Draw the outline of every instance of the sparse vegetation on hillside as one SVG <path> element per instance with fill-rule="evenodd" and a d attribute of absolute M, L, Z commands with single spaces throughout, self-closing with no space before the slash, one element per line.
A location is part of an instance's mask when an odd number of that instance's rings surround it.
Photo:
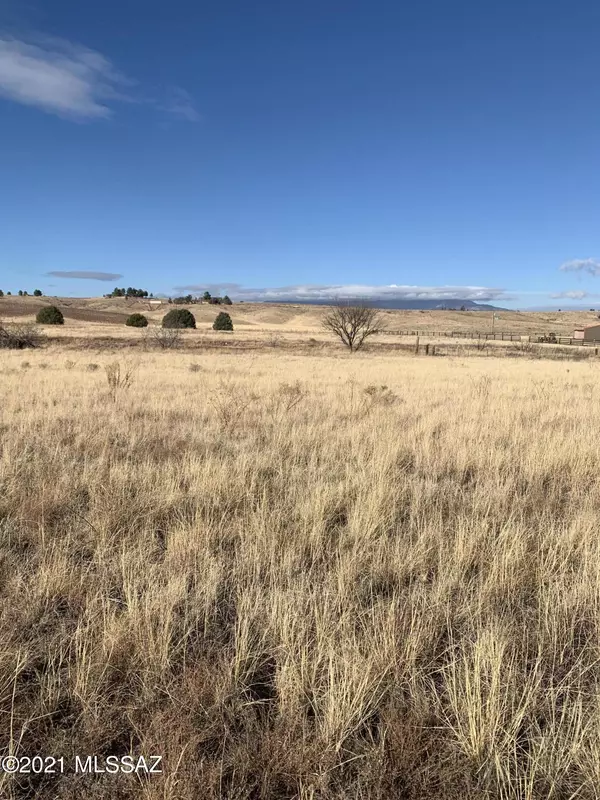
<path fill-rule="evenodd" d="M 60 325 L 64 324 L 64 317 L 60 309 L 53 305 L 45 306 L 39 310 L 36 316 L 36 322 L 40 324 L 49 325 Z"/>

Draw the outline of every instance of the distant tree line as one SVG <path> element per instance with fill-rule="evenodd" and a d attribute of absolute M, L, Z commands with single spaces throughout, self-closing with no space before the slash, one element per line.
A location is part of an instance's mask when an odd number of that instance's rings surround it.
<path fill-rule="evenodd" d="M 194 296 L 190 294 L 184 296 L 180 296 L 172 298 L 169 298 L 169 302 L 177 305 L 207 303 L 217 305 L 232 305 L 231 299 L 226 295 L 222 297 L 217 296 L 213 296 L 207 291 L 205 291 L 202 296 Z"/>
<path fill-rule="evenodd" d="M 213 296 L 206 290 L 202 296 L 194 296 L 190 294 L 183 296 L 169 297 L 167 302 L 178 305 L 187 305 L 203 303 L 218 305 L 232 305 L 231 299 L 226 295 L 222 297 L 217 296 Z M 153 293 L 149 293 L 146 289 L 137 289 L 132 287 L 124 288 L 116 287 L 113 291 L 105 296 L 106 298 L 113 297 L 130 297 L 141 298 L 154 297 Z"/>
<path fill-rule="evenodd" d="M 182 305 L 206 303 L 216 305 L 232 305 L 232 301 L 228 295 L 221 296 L 212 296 L 209 291 L 205 291 L 202 296 L 194 296 L 190 294 L 183 296 L 178 296 L 173 298 L 169 297 L 168 302 L 173 304 Z M 121 288 L 115 287 L 112 292 L 104 295 L 105 298 L 121 297 L 130 298 L 153 298 L 154 294 L 144 289 L 140 289 L 133 287 Z M 32 294 L 36 297 L 40 297 L 44 295 L 40 289 L 35 289 Z M 5 292 L 0 289 L 0 298 L 13 295 L 10 291 Z M 18 296 L 29 296 L 28 290 L 18 290 Z"/>
<path fill-rule="evenodd" d="M 18 290 L 18 296 L 30 296 L 27 290 Z M 43 294 L 41 290 L 35 289 L 32 294 L 36 297 L 41 297 Z M 5 293 L 0 288 L 0 298 L 5 296 Z M 10 291 L 6 291 L 6 296 L 12 296 L 12 293 Z"/>
<path fill-rule="evenodd" d="M 115 287 L 113 291 L 104 297 L 133 297 L 142 298 L 153 297 L 153 293 L 149 293 L 146 289 L 137 289 L 132 287 L 122 288 Z"/>

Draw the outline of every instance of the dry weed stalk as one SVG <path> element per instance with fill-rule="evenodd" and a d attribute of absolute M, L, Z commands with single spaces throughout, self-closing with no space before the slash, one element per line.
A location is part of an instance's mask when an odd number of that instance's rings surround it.
<path fill-rule="evenodd" d="M 234 429 L 239 428 L 243 421 L 247 409 L 254 398 L 253 394 L 248 392 L 239 382 L 232 379 L 220 379 L 216 388 L 211 394 L 208 399 L 209 406 L 213 409 L 216 419 L 221 430 L 231 433 Z"/>
<path fill-rule="evenodd" d="M 116 361 L 105 365 L 105 372 L 109 389 L 109 395 L 114 403 L 118 396 L 123 392 L 131 387 L 134 377 L 139 365 L 136 363 L 130 363 Z M 67 362 L 66 369 L 68 364 L 74 362 Z"/>

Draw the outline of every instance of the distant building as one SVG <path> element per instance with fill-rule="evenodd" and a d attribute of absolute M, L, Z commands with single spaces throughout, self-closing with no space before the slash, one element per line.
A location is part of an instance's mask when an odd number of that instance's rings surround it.
<path fill-rule="evenodd" d="M 600 341 L 600 324 L 593 324 L 581 328 L 575 329 L 572 338 L 587 341 Z"/>

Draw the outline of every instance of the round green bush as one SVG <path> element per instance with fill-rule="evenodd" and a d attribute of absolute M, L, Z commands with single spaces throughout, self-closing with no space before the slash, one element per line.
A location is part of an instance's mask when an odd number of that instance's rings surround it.
<path fill-rule="evenodd" d="M 196 328 L 196 322 L 192 313 L 187 309 L 173 309 L 164 316 L 162 323 L 162 328 Z"/>
<path fill-rule="evenodd" d="M 36 322 L 40 324 L 49 325 L 60 325 L 64 324 L 64 318 L 62 313 L 58 307 L 50 305 L 52 306 L 46 306 L 39 310 L 36 316 Z"/>
<path fill-rule="evenodd" d="M 217 316 L 212 326 L 214 330 L 227 331 L 233 331 L 233 324 L 230 315 L 226 312 L 220 312 Z"/>
<path fill-rule="evenodd" d="M 145 315 L 139 313 L 135 313 L 130 315 L 127 319 L 125 324 L 132 327 L 143 328 L 148 326 L 148 321 Z"/>

